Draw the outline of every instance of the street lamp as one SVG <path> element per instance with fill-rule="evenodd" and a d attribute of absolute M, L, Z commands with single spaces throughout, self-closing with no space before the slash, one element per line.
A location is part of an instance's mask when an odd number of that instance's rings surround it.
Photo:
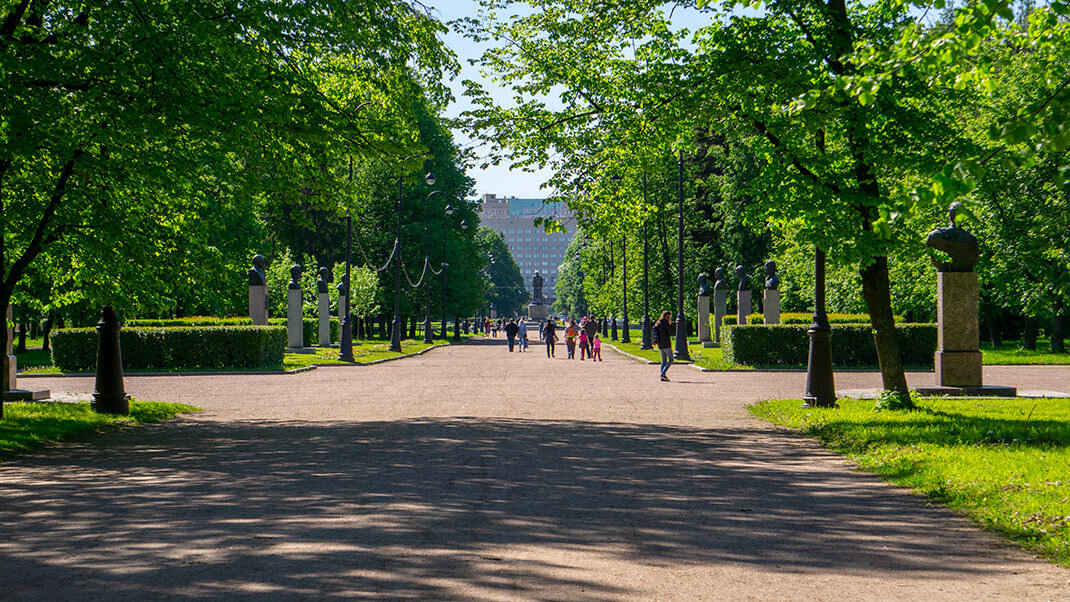
<path fill-rule="evenodd" d="M 802 408 L 821 407 L 837 407 L 831 353 L 831 328 L 825 309 L 825 253 L 821 248 L 817 248 L 815 254 L 815 305 L 813 321 L 807 333 L 810 340 L 805 394 Z"/>
<path fill-rule="evenodd" d="M 648 249 L 649 247 L 647 235 L 647 174 L 644 169 L 643 178 L 643 199 L 644 203 L 643 224 L 643 240 L 644 244 L 643 257 L 644 261 L 643 270 L 643 291 L 644 313 L 642 331 L 642 336 L 641 349 L 652 349 L 652 324 L 649 311 L 648 282 Z"/>
<path fill-rule="evenodd" d="M 390 351 L 402 353 L 401 338 L 400 303 L 402 258 L 401 216 L 402 190 L 404 175 L 398 178 L 398 193 L 396 211 L 396 231 L 395 250 L 396 256 L 395 285 L 395 310 L 392 326 Z M 434 186 L 435 179 L 432 173 L 428 173 L 424 178 L 428 186 Z M 409 160 L 418 157 L 425 156 L 425 154 L 411 155 L 402 161 L 402 165 Z"/>
<path fill-rule="evenodd" d="M 689 361 L 690 359 L 687 343 L 687 320 L 684 313 L 683 296 L 684 262 L 683 255 L 684 233 L 683 208 L 683 149 L 682 146 L 679 150 L 678 171 L 678 202 L 679 206 L 678 213 L 678 310 L 676 330 L 674 358 L 678 360 Z"/>
<path fill-rule="evenodd" d="M 453 341 L 461 341 L 460 330 L 460 321 L 459 317 L 456 313 L 455 315 L 454 332 Z M 467 230 L 468 226 L 467 222 L 463 219 L 460 224 L 460 228 L 463 230 Z"/>
<path fill-rule="evenodd" d="M 353 355 L 352 326 L 350 300 L 351 256 L 352 221 L 350 213 L 347 207 L 346 228 L 346 245 L 344 302 L 340 299 L 343 303 L 343 320 L 341 325 L 339 361 L 356 362 Z M 352 158 L 349 156 L 349 166 L 348 181 L 352 183 L 353 167 Z"/>
<path fill-rule="evenodd" d="M 436 190 L 428 194 L 425 198 L 424 246 L 425 258 L 425 267 L 430 267 L 429 257 L 429 199 L 436 194 L 446 194 L 441 191 Z M 425 285 L 425 298 L 426 302 L 425 309 L 424 334 L 423 342 L 428 345 L 433 343 L 432 331 L 430 319 L 430 299 L 429 280 Z M 425 179 L 429 186 L 434 184 L 436 180 L 432 172 L 429 171 Z M 444 269 L 439 271 L 444 274 Z"/>
<path fill-rule="evenodd" d="M 446 218 L 454 213 L 453 206 L 447 204 L 443 212 L 442 243 L 442 261 L 440 270 L 441 278 L 441 309 L 442 313 L 441 330 L 441 338 L 446 340 L 448 335 L 447 331 L 446 292 L 446 271 L 448 264 L 446 261 Z"/>
<path fill-rule="evenodd" d="M 627 291 L 628 287 L 627 272 L 627 257 L 626 234 L 622 234 L 622 241 L 623 297 L 623 319 L 621 339 L 621 343 L 630 343 L 630 328 L 628 316 L 628 300 Z"/>

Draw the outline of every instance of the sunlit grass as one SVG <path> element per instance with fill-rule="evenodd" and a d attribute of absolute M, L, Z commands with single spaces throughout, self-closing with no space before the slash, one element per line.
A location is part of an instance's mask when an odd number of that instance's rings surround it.
<path fill-rule="evenodd" d="M 983 362 L 987 365 L 1070 365 L 1070 353 L 1053 353 L 1049 351 L 1050 341 L 1046 339 L 1038 339 L 1035 351 L 1022 349 L 1020 341 L 1004 341 L 1000 349 L 993 349 L 989 342 L 981 342 L 980 346 L 983 356 Z"/>
<path fill-rule="evenodd" d="M 911 488 L 971 517 L 979 524 L 1067 567 L 1070 562 L 1070 399 L 971 399 L 921 398 L 918 411 L 875 412 L 873 400 L 841 400 L 839 409 L 802 409 L 800 400 L 766 401 L 749 407 L 752 413 L 764 419 L 802 431 L 820 440 L 824 445 L 852 459 L 862 468 L 876 473 L 893 482 Z"/>
<path fill-rule="evenodd" d="M 93 411 L 88 403 L 30 402 L 4 403 L 3 418 L 0 422 L 0 455 L 7 455 L 32 449 L 47 442 L 63 440 L 85 433 L 97 432 L 120 425 L 129 424 L 142 424 L 163 421 L 183 413 L 196 412 L 200 409 L 187 405 L 158 402 L 147 402 L 131 401 L 129 416 L 99 414 Z"/>
<path fill-rule="evenodd" d="M 367 363 L 382 359 L 395 358 L 415 354 L 437 345 L 455 344 L 449 339 L 434 339 L 432 344 L 426 344 L 421 341 L 402 339 L 401 344 L 403 349 L 401 353 L 389 351 L 390 341 L 366 340 L 361 344 L 353 346 L 353 352 L 355 363 Z M 337 348 L 317 348 L 315 353 L 286 353 L 282 368 L 288 370 L 314 365 L 349 364 L 338 359 L 341 351 Z M 462 342 L 469 339 L 472 335 L 462 335 Z"/>
<path fill-rule="evenodd" d="M 751 368 L 750 366 L 735 364 L 724 360 L 721 348 L 705 348 L 691 340 L 688 349 L 693 364 L 704 368 L 714 370 L 738 370 Z M 617 347 L 629 354 L 660 363 L 661 359 L 660 352 L 657 348 L 646 350 L 641 349 L 641 339 L 633 339 L 632 343 L 622 343 L 618 341 L 607 341 L 607 343 Z"/>

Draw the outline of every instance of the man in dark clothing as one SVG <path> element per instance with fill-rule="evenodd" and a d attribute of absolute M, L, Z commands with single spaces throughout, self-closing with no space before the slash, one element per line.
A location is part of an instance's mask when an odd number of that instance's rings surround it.
<path fill-rule="evenodd" d="M 667 310 L 662 312 L 658 320 L 654 325 L 653 334 L 654 343 L 658 348 L 661 354 L 661 359 L 660 380 L 667 383 L 670 379 L 667 376 L 667 372 L 673 361 L 672 339 L 673 329 L 672 316 L 671 311 Z"/>
<path fill-rule="evenodd" d="M 553 319 L 549 317 L 543 331 L 544 341 L 546 342 L 547 350 L 547 358 L 554 357 L 554 345 L 556 337 L 556 326 Z"/>
<path fill-rule="evenodd" d="M 514 348 L 515 338 L 519 329 L 518 325 L 511 319 L 505 327 L 504 329 L 507 337 L 509 352 L 512 352 Z"/>

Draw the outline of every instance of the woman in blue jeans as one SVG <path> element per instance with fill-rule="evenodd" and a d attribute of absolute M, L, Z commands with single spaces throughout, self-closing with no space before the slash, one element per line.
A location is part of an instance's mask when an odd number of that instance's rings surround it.
<path fill-rule="evenodd" d="M 671 311 L 665 310 L 661 314 L 654 326 L 654 336 L 656 340 L 656 344 L 661 354 L 661 361 L 660 380 L 666 382 L 670 380 L 667 376 L 667 372 L 673 361 L 672 338 L 673 324 Z"/>

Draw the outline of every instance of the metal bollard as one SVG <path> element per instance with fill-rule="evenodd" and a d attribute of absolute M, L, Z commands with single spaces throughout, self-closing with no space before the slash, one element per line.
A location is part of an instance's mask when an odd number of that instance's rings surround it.
<path fill-rule="evenodd" d="M 119 335 L 121 329 L 114 309 L 110 306 L 104 306 L 101 318 L 96 327 L 98 334 L 98 347 L 95 388 L 91 405 L 95 412 L 111 414 L 129 414 L 129 396 L 125 393 Z"/>

